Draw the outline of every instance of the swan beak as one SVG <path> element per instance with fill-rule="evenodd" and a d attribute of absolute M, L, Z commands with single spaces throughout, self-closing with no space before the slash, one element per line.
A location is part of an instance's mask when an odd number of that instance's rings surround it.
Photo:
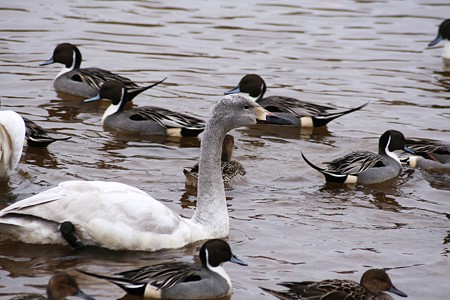
<path fill-rule="evenodd" d="M 41 66 L 52 64 L 54 63 L 53 57 L 51 58 L 50 59 L 39 64 Z"/>
<path fill-rule="evenodd" d="M 391 285 L 390 289 L 387 291 L 402 297 L 407 297 L 407 294 L 402 291 L 398 289 L 393 285 Z"/>
<path fill-rule="evenodd" d="M 260 124 L 267 124 L 286 125 L 292 125 L 292 122 L 286 119 L 280 117 L 268 111 L 261 107 L 254 107 L 253 110 L 256 116 L 257 123 Z"/>
<path fill-rule="evenodd" d="M 437 44 L 441 41 L 443 40 L 443 38 L 441 34 L 438 34 L 436 38 L 428 44 L 428 47 L 431 47 Z"/>
<path fill-rule="evenodd" d="M 233 254 L 229 261 L 233 263 L 234 263 L 244 266 L 248 266 L 248 264 L 243 261 L 239 259 L 234 255 Z"/>
<path fill-rule="evenodd" d="M 236 87 L 228 91 L 224 92 L 225 95 L 234 94 L 240 93 L 241 92 L 239 86 Z"/>
<path fill-rule="evenodd" d="M 403 149 L 403 151 L 404 151 L 411 154 L 415 154 L 414 151 L 409 148 L 410 147 L 405 146 Z"/>
<path fill-rule="evenodd" d="M 100 100 L 101 99 L 100 94 L 97 95 L 93 97 L 88 99 L 86 99 L 82 102 L 87 103 Z"/>

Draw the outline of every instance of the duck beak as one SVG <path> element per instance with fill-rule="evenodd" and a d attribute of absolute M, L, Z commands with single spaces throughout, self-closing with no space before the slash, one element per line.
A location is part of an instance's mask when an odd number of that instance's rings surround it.
<path fill-rule="evenodd" d="M 292 125 L 292 122 L 286 119 L 280 117 L 268 111 L 263 108 L 258 106 L 253 108 L 253 111 L 257 117 L 256 118 L 258 124 L 267 124 L 286 125 Z"/>
<path fill-rule="evenodd" d="M 51 58 L 50 59 L 39 64 L 41 66 L 52 64 L 54 63 L 53 57 Z"/>
<path fill-rule="evenodd" d="M 87 103 L 100 100 L 101 99 L 100 94 L 97 95 L 91 98 L 87 99 L 82 102 Z"/>
<path fill-rule="evenodd" d="M 402 291 L 398 289 L 393 285 L 391 285 L 390 289 L 387 291 L 402 297 L 408 297 L 407 294 Z"/>
<path fill-rule="evenodd" d="M 441 41 L 443 40 L 443 38 L 441 34 L 438 34 L 436 38 L 428 44 L 428 47 L 431 47 L 437 44 Z"/>
<path fill-rule="evenodd" d="M 248 264 L 243 261 L 239 259 L 233 254 L 229 261 L 233 263 L 240 264 L 238 265 L 248 266 Z"/>
<path fill-rule="evenodd" d="M 410 147 L 405 146 L 403 149 L 403 151 L 404 151 L 411 154 L 415 154 L 414 151 L 409 148 Z"/>
<path fill-rule="evenodd" d="M 228 91 L 224 92 L 225 95 L 234 94 L 240 93 L 241 92 L 239 86 L 236 87 Z"/>
<path fill-rule="evenodd" d="M 95 298 L 94 298 L 80 290 L 74 295 L 72 296 L 87 300 L 95 300 Z"/>

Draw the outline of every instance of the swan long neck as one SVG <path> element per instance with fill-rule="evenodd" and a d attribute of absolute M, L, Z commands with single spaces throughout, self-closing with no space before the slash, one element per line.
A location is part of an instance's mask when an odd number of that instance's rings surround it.
<path fill-rule="evenodd" d="M 211 117 L 206 126 L 201 144 L 199 167 L 197 202 L 196 210 L 192 218 L 194 222 L 199 223 L 206 227 L 211 234 L 213 232 L 227 236 L 229 227 L 229 220 L 225 196 L 224 185 L 222 180 L 221 165 L 222 143 L 227 131 Z"/>

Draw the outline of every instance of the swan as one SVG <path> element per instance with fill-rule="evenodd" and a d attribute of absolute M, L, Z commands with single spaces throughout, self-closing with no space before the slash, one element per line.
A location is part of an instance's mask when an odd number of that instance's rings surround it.
<path fill-rule="evenodd" d="M 14 239 L 29 243 L 42 244 L 51 243 L 80 246 L 96 246 L 116 250 L 137 250 L 152 251 L 169 248 L 178 248 L 190 243 L 201 240 L 227 237 L 229 230 L 229 220 L 221 171 L 221 162 L 222 142 L 227 132 L 235 128 L 262 122 L 282 123 L 279 119 L 250 99 L 239 95 L 230 95 L 221 99 L 213 108 L 206 126 L 200 152 L 198 193 L 196 210 L 191 218 L 182 217 L 146 193 L 136 188 L 117 182 L 91 181 L 72 181 L 62 182 L 58 186 L 13 204 L 0 211 L 0 232 Z M 59 230 L 63 223 L 64 230 Z"/>
<path fill-rule="evenodd" d="M 21 157 L 25 136 L 25 123 L 21 116 L 13 111 L 10 110 L 6 111 L 0 111 L 0 178 L 6 177 L 16 168 Z"/>

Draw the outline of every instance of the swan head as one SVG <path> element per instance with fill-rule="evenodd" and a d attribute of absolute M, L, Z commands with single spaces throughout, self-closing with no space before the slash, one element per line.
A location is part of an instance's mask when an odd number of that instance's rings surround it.
<path fill-rule="evenodd" d="M 290 125 L 292 122 L 277 116 L 266 110 L 254 101 L 248 97 L 235 94 L 232 95 L 228 95 L 222 98 L 214 107 L 211 114 L 211 119 L 218 120 L 223 124 L 228 131 L 235 128 L 246 126 L 258 123 L 286 125 Z"/>

